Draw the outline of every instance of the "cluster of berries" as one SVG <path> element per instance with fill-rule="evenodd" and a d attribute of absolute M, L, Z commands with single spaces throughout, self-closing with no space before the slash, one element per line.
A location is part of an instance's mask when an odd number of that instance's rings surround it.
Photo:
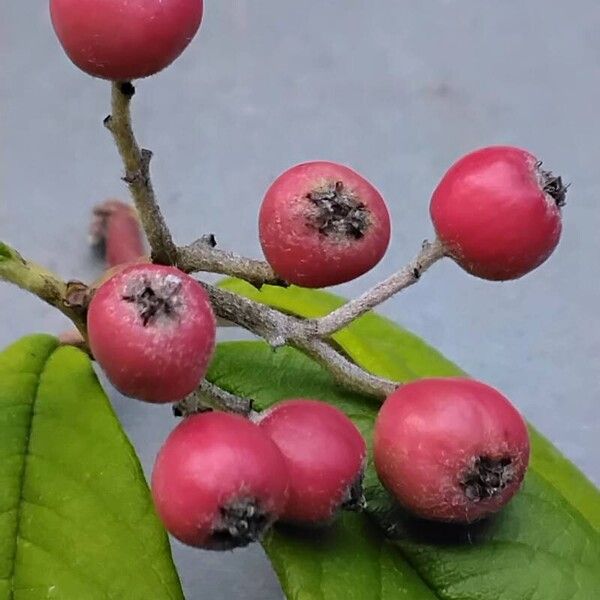
<path fill-rule="evenodd" d="M 316 400 L 296 399 L 283 401 L 251 420 L 219 411 L 188 416 L 170 435 L 159 452 L 152 476 L 152 490 L 156 508 L 167 529 L 182 542 L 197 547 L 220 550 L 244 546 L 259 539 L 276 520 L 302 526 L 324 526 L 332 522 L 340 509 L 360 510 L 366 506 L 362 485 L 367 456 L 366 442 L 350 419 L 334 406 Z M 401 505 L 418 517 L 446 522 L 469 523 L 494 514 L 511 499 L 521 485 L 529 460 L 529 441 L 526 425 L 517 410 L 499 392 L 477 381 L 461 378 L 421 380 L 401 387 L 384 402 L 375 425 L 373 456 L 379 479 Z"/>
<path fill-rule="evenodd" d="M 258 539 L 275 520 L 312 525 L 330 523 L 339 508 L 359 508 L 364 505 L 361 483 L 367 456 L 366 443 L 352 422 L 338 409 L 317 400 L 289 399 L 251 420 L 218 411 L 187 416 L 167 439 L 157 458 L 151 483 L 156 507 L 168 530 L 185 543 L 206 548 L 233 548 Z M 492 514 L 509 501 L 521 484 L 529 458 L 528 431 L 521 416 L 505 397 L 485 384 L 465 378 L 423 379 L 400 387 L 386 399 L 376 420 L 373 444 L 374 465 L 383 484 L 402 505 L 417 516 L 442 521 L 468 523 Z M 123 393 L 150 402 L 177 402 L 195 390 L 203 378 L 214 350 L 216 322 L 209 298 L 200 283 L 174 267 L 140 263 L 125 266 L 98 287 L 88 309 L 88 331 L 91 350 L 113 384 Z M 491 281 L 520 278 L 544 262 L 559 242 L 566 187 L 531 154 L 518 148 L 497 146 L 469 153 L 450 168 L 433 193 L 430 210 L 435 231 L 445 250 L 465 271 Z M 390 218 L 384 199 L 368 181 L 347 167 L 329 162 L 313 162 L 295 166 L 281 175 L 268 189 L 259 212 L 259 238 L 268 263 L 283 280 L 304 287 L 324 287 L 352 280 L 374 267 L 386 252 L 390 237 Z M 64 49 L 75 64 L 93 76 L 122 81 L 149 76 L 166 67 L 181 54 L 199 28 L 203 11 L 203 0 L 134 1 L 101 0 L 49 0 L 53 24 Z"/>
<path fill-rule="evenodd" d="M 275 520 L 315 525 L 330 522 L 339 508 L 357 508 L 364 504 L 361 487 L 367 448 L 358 430 L 344 414 L 323 402 L 289 399 L 251 421 L 221 412 L 188 416 L 169 437 L 157 458 L 152 484 L 156 506 L 168 530 L 185 543 L 206 548 L 232 548 L 257 540 Z M 375 426 L 373 456 L 381 482 L 403 506 L 419 516 L 443 521 L 472 522 L 498 511 L 518 490 L 528 464 L 529 444 L 525 422 L 510 402 L 495 390 L 471 379 L 424 379 L 401 387 L 384 402 Z M 204 376 L 214 349 L 216 322 L 208 296 L 199 282 L 174 267 L 137 263 L 121 269 L 97 289 L 88 309 L 88 331 L 91 350 L 113 384 L 123 393 L 151 402 L 176 402 L 195 390 Z M 431 212 L 437 233 L 453 258 L 468 271 L 492 280 L 521 276 L 545 260 L 559 241 L 561 197 L 553 197 L 551 185 L 563 190 L 529 153 L 513 148 L 488 148 L 469 154 L 451 168 L 432 195 Z M 372 185 L 350 169 L 333 163 L 315 162 L 296 166 L 279 177 L 267 192 L 260 212 L 260 238 L 269 263 L 279 275 L 300 285 L 319 287 L 352 279 L 376 264 L 387 248 L 390 229 L 386 204 Z"/>
<path fill-rule="evenodd" d="M 331 521 L 340 507 L 357 508 L 363 504 L 361 481 L 366 458 L 366 445 L 359 431 L 346 415 L 329 404 L 313 400 L 294 399 L 282 402 L 258 416 L 254 422 L 239 416 L 221 412 L 202 413 L 188 417 L 171 433 L 158 455 L 152 477 L 152 489 L 156 507 L 167 529 L 180 540 L 190 545 L 211 549 L 230 549 L 258 540 L 276 519 L 297 524 L 321 525 Z"/>

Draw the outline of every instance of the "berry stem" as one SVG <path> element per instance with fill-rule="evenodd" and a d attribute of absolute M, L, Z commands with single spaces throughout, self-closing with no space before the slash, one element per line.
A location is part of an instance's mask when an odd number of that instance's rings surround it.
<path fill-rule="evenodd" d="M 446 255 L 443 245 L 436 239 L 433 243 L 424 242 L 421 251 L 410 263 L 355 299 L 350 301 L 323 317 L 305 322 L 304 326 L 308 329 L 312 329 L 319 338 L 327 337 L 346 326 L 359 317 L 385 301 L 399 292 L 416 283 L 424 272 Z"/>
<path fill-rule="evenodd" d="M 276 275 L 267 262 L 244 257 L 232 252 L 220 250 L 207 242 L 208 235 L 191 244 L 178 248 L 178 259 L 177 266 L 186 273 L 190 273 L 202 271 L 221 274 L 246 280 L 259 289 L 263 284 L 276 285 L 285 285 L 284 281 Z"/>
<path fill-rule="evenodd" d="M 204 409 L 209 408 L 230 412 L 247 416 L 251 413 L 252 407 L 252 400 L 235 395 L 206 380 L 203 380 L 197 391 L 175 405 L 174 412 L 179 416 L 187 416 L 200 412 Z"/>
<path fill-rule="evenodd" d="M 300 341 L 296 341 L 290 344 L 302 351 L 328 370 L 335 380 L 342 386 L 351 391 L 383 399 L 390 395 L 401 384 L 371 374 L 365 371 L 360 367 L 343 356 L 325 341 L 314 338 Z"/>
<path fill-rule="evenodd" d="M 105 125 L 111 133 L 123 162 L 125 173 L 124 180 L 127 184 L 141 219 L 143 227 L 152 250 L 152 260 L 158 263 L 169 265 L 177 264 L 177 250 L 156 199 L 150 176 L 150 161 L 153 154 L 148 150 L 140 149 L 132 128 L 130 105 L 135 89 L 130 82 L 113 82 L 112 87 L 112 114 L 105 119 Z"/>

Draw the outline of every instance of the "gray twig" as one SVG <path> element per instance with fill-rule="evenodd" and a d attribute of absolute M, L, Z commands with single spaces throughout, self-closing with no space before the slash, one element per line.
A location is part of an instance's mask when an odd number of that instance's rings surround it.
<path fill-rule="evenodd" d="M 422 274 L 445 255 L 444 248 L 440 241 L 436 240 L 432 243 L 425 241 L 420 252 L 410 263 L 355 299 L 350 301 L 327 315 L 318 319 L 308 320 L 305 325 L 308 330 L 312 329 L 317 337 L 327 337 L 346 326 L 359 317 L 385 301 L 394 295 L 417 282 Z"/>
<path fill-rule="evenodd" d="M 130 105 L 135 89 L 130 82 L 113 82 L 112 87 L 112 114 L 104 120 L 104 124 L 111 133 L 123 162 L 125 173 L 123 180 L 127 183 L 142 223 L 146 235 L 151 248 L 153 261 L 166 265 L 177 264 L 177 249 L 162 214 L 155 195 L 150 175 L 150 163 L 152 156 L 152 152 L 146 149 L 140 149 L 132 128 Z"/>
<path fill-rule="evenodd" d="M 285 285 L 284 281 L 276 275 L 270 266 L 266 262 L 247 258 L 232 252 L 220 250 L 206 240 L 210 236 L 205 236 L 199 240 L 187 246 L 179 247 L 178 252 L 177 264 L 180 269 L 188 273 L 201 271 L 221 274 L 246 280 L 259 289 L 263 284 L 278 285 Z M 214 242 L 214 236 L 209 240 Z"/>
<path fill-rule="evenodd" d="M 174 406 L 174 413 L 178 416 L 185 416 L 211 409 L 222 410 L 239 414 L 245 416 L 249 415 L 252 409 L 252 401 L 235 395 L 206 380 L 203 380 L 197 391 L 191 394 L 183 400 Z"/>

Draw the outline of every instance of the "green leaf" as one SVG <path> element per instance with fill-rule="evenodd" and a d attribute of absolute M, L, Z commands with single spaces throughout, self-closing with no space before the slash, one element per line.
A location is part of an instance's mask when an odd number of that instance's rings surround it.
<path fill-rule="evenodd" d="M 317 531 L 288 528 L 278 526 L 263 543 L 288 598 L 299 600 L 389 600 L 399 598 L 433 600 L 438 597 L 406 562 L 402 556 L 363 515 L 343 514 L 333 527 Z"/>
<path fill-rule="evenodd" d="M 419 522 L 401 513 L 378 483 L 371 465 L 366 478 L 370 516 L 394 541 L 387 541 L 367 523 L 364 515 L 350 515 L 323 539 L 319 534 L 303 535 L 278 528 L 265 545 L 289 598 L 347 598 L 442 598 L 446 600 L 481 600 L 504 599 L 585 600 L 595 598 L 600 587 L 600 495 L 594 486 L 545 439 L 532 430 L 533 458 L 523 490 L 497 518 L 465 529 Z M 221 345 L 209 375 L 210 380 L 235 393 L 252 397 L 260 409 L 286 397 L 301 396 L 319 398 L 338 405 L 354 420 L 369 441 L 378 402 L 337 388 L 324 370 L 296 351 L 287 348 L 274 352 L 261 342 L 242 342 Z M 381 375 L 401 381 L 424 376 L 460 374 L 460 370 L 419 339 L 385 319 L 369 313 L 336 336 L 336 341 L 360 364 Z M 323 292 L 296 289 L 265 288 L 261 293 L 242 283 L 228 279 L 224 286 L 294 314 L 316 317 L 336 307 L 343 301 Z M 352 550 L 338 562 L 335 553 L 347 548 L 349 539 Z"/>
<path fill-rule="evenodd" d="M 75 348 L 59 347 L 55 338 L 39 335 L 24 338 L 0 354 L 0 600 L 34 600 L 52 598 L 69 600 L 118 599 L 182 599 L 183 595 L 172 561 L 167 537 L 155 514 L 141 467 L 134 451 L 121 428 L 85 354 Z"/>

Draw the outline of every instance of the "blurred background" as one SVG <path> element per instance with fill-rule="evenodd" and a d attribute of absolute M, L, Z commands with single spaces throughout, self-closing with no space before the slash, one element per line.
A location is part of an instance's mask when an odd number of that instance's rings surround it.
<path fill-rule="evenodd" d="M 205 232 L 214 232 L 221 247 L 258 257 L 257 211 L 266 187 L 283 169 L 305 160 L 326 159 L 349 164 L 374 183 L 388 201 L 394 221 L 393 243 L 386 257 L 373 272 L 335 290 L 347 296 L 358 294 L 412 257 L 425 237 L 433 235 L 427 211 L 431 192 L 449 164 L 469 150 L 491 144 L 513 144 L 529 149 L 572 184 L 565 209 L 563 242 L 548 263 L 522 280 L 499 285 L 470 278 L 448 260 L 434 267 L 417 286 L 385 303 L 380 311 L 418 333 L 472 375 L 498 387 L 518 405 L 525 415 L 595 482 L 600 483 L 598 399 L 600 395 L 600 339 L 599 180 L 600 138 L 596 121 L 600 97 L 600 6 L 593 0 L 563 1 L 400 0 L 206 1 L 204 21 L 199 35 L 176 64 L 152 79 L 139 82 L 133 115 L 140 143 L 154 150 L 153 176 L 162 207 L 178 242 L 189 242 Z M 85 244 L 91 206 L 109 196 L 127 198 L 117 154 L 101 122 L 109 110 L 109 85 L 82 74 L 67 61 L 51 29 L 46 0 L 1 3 L 0 12 L 0 238 L 67 277 L 91 281 L 102 269 Z M 281 598 L 280 588 L 260 547 L 219 555 L 194 551 L 173 544 L 187 597 L 273 600 Z M 69 325 L 54 309 L 7 285 L 0 285 L 0 348 L 28 332 L 61 332 Z M 110 393 L 148 473 L 157 449 L 174 424 L 169 408 L 149 406 Z M 228 339 L 244 335 L 227 330 Z"/>

